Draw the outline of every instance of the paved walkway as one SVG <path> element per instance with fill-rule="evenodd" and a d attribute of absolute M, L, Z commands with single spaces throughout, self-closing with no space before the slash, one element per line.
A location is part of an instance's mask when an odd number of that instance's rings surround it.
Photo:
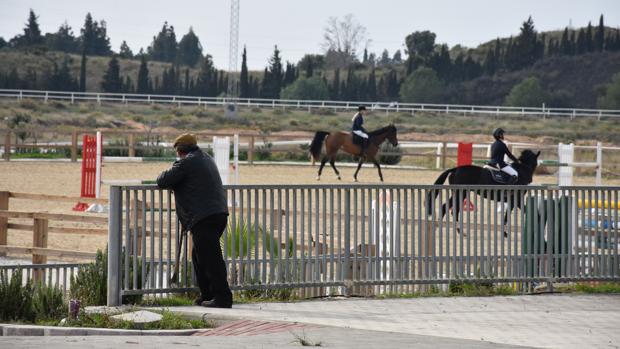
<path fill-rule="evenodd" d="M 399 299 L 376 300 L 372 299 L 326 299 L 289 303 L 271 303 L 237 304 L 231 309 L 210 309 L 199 307 L 175 307 L 170 310 L 198 317 L 232 321 L 225 327 L 192 337 L 133 337 L 129 336 L 91 337 L 0 337 L 0 348 L 107 348 L 121 349 L 146 347 L 151 348 L 300 348 L 300 337 L 312 343 L 320 343 L 322 347 L 351 349 L 376 348 L 519 348 L 527 347 L 546 348 L 620 348 L 620 295 L 538 295 L 478 298 L 473 297 Z"/>
<path fill-rule="evenodd" d="M 329 299 L 289 303 L 264 303 L 235 305 L 233 309 L 208 309 L 197 307 L 175 307 L 173 311 L 200 316 L 206 313 L 208 317 L 231 317 L 261 320 L 291 322 L 374 331 L 383 331 L 396 333 L 499 343 L 524 346 L 551 348 L 620 348 L 620 295 L 533 295 L 533 296 L 425 298 L 372 300 L 366 299 Z"/>

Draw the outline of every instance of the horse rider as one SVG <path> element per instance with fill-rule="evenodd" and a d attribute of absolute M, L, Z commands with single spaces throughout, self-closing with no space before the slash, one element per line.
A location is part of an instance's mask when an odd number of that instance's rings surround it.
<path fill-rule="evenodd" d="M 518 173 L 511 165 L 507 164 L 504 160 L 504 156 L 507 155 L 512 161 L 517 162 L 518 160 L 510 151 L 504 141 L 504 136 L 505 132 L 503 128 L 498 128 L 492 133 L 495 140 L 491 147 L 491 158 L 489 162 L 489 165 L 497 168 L 511 176 L 510 183 L 516 183 L 518 177 Z"/>
<path fill-rule="evenodd" d="M 366 112 L 366 106 L 360 105 L 357 112 L 352 119 L 353 124 L 352 127 L 352 132 L 354 136 L 358 136 L 361 140 L 361 149 L 360 156 L 364 155 L 368 147 L 369 139 L 368 133 L 363 126 L 364 121 L 363 117 Z"/>

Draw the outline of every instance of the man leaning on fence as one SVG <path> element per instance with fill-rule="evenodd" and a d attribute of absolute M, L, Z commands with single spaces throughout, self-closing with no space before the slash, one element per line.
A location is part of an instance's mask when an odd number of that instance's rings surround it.
<path fill-rule="evenodd" d="M 232 294 L 227 281 L 227 272 L 220 245 L 220 238 L 226 228 L 228 216 L 228 211 L 226 195 L 217 167 L 213 159 L 198 147 L 196 137 L 191 134 L 183 134 L 175 139 L 174 147 L 180 159 L 174 162 L 172 167 L 162 172 L 157 179 L 157 184 L 160 188 L 173 190 L 175 198 L 177 215 L 181 223 L 183 231 L 191 231 L 193 244 L 192 255 L 192 260 L 201 296 L 195 300 L 195 304 L 207 307 L 228 308 L 232 307 Z"/>

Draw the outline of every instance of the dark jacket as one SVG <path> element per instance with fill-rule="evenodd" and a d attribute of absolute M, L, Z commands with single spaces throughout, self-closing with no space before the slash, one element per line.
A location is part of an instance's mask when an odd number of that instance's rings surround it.
<path fill-rule="evenodd" d="M 177 214 L 184 229 L 189 230 L 201 220 L 215 214 L 228 214 L 227 199 L 216 164 L 210 156 L 198 149 L 191 152 L 183 159 L 175 161 L 171 167 L 160 174 L 157 179 L 157 185 L 163 189 L 170 189 L 174 190 Z"/>
<path fill-rule="evenodd" d="M 354 117 L 353 121 L 352 130 L 353 131 L 359 130 L 367 134 L 368 132 L 364 129 L 363 125 L 362 127 L 364 121 L 363 118 L 362 114 L 361 114 L 358 112 Z"/>
<path fill-rule="evenodd" d="M 498 165 L 502 168 L 507 166 L 504 160 L 504 155 L 507 155 L 511 160 L 516 162 L 517 158 L 512 154 L 504 142 L 500 140 L 496 140 L 491 147 L 491 158 L 489 164 L 494 166 Z"/>

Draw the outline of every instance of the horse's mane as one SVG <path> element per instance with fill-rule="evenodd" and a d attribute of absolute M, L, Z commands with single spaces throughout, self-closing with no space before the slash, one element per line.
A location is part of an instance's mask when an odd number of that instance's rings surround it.
<path fill-rule="evenodd" d="M 383 133 L 386 132 L 395 127 L 394 125 L 389 125 L 379 129 L 368 132 L 369 137 L 375 136 Z"/>

